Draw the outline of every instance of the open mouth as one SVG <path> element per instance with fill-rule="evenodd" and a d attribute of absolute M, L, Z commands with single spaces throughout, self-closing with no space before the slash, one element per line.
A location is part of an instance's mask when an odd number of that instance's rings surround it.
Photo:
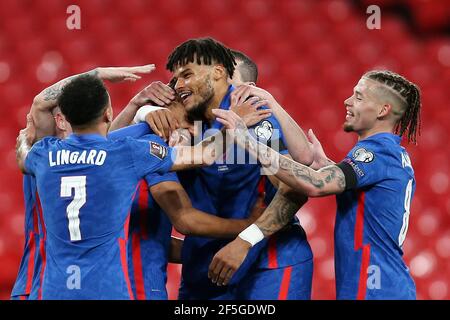
<path fill-rule="evenodd" d="M 190 91 L 183 91 L 179 93 L 179 95 L 183 103 L 185 103 L 187 100 L 192 94 L 192 92 Z"/>
<path fill-rule="evenodd" d="M 346 117 L 345 116 L 346 120 L 350 120 L 350 119 L 354 118 L 354 115 L 351 111 L 347 110 Z"/>

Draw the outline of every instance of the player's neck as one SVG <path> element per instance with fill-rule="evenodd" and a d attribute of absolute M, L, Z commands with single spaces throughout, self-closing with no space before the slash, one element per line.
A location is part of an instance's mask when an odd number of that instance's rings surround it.
<path fill-rule="evenodd" d="M 390 125 L 385 124 L 381 124 L 370 129 L 364 130 L 358 132 L 358 140 L 362 140 L 379 133 L 392 133 L 394 132 L 394 128 Z"/>
<path fill-rule="evenodd" d="M 212 109 L 216 109 L 219 108 L 220 104 L 224 98 L 228 91 L 228 83 L 224 82 L 226 83 L 220 85 L 215 88 L 215 93 L 206 111 L 206 118 L 209 123 L 212 124 L 215 119 L 215 117 L 212 113 Z"/>
<path fill-rule="evenodd" d="M 106 123 L 102 123 L 91 126 L 79 128 L 73 128 L 74 135 L 75 134 L 80 135 L 95 134 L 100 135 L 106 137 L 108 131 L 108 127 Z"/>

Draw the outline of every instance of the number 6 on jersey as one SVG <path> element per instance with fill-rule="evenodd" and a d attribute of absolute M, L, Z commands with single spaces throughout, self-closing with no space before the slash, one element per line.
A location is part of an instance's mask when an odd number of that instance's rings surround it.
<path fill-rule="evenodd" d="M 68 225 L 70 236 L 70 241 L 77 241 L 81 240 L 81 236 L 79 215 L 79 211 L 82 206 L 86 203 L 86 176 L 74 176 L 70 177 L 61 177 L 61 190 L 60 197 L 72 197 L 72 189 L 74 189 L 74 193 L 72 202 L 68 206 L 66 210 L 67 214 L 68 221 Z"/>

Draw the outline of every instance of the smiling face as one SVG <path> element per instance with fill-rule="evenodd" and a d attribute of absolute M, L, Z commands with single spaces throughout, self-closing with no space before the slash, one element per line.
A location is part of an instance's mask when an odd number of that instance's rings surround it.
<path fill-rule="evenodd" d="M 369 79 L 361 78 L 354 89 L 353 95 L 344 101 L 345 106 L 347 111 L 343 127 L 346 132 L 356 132 L 360 136 L 374 128 L 379 118 L 381 109 L 380 110 L 381 105 L 376 96 L 374 89 L 378 85 Z"/>
<path fill-rule="evenodd" d="M 194 63 L 189 63 L 183 66 L 178 66 L 175 70 L 173 75 L 177 80 L 175 85 L 175 89 L 188 113 L 193 114 L 197 113 L 202 115 L 206 110 L 215 93 L 214 89 L 212 76 L 213 70 L 213 66 Z"/>

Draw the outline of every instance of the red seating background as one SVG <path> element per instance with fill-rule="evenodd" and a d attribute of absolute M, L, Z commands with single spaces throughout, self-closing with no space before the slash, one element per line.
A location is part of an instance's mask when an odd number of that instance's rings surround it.
<path fill-rule="evenodd" d="M 58 0 L 1 0 L 0 5 L 0 157 L 2 161 L 0 168 L 0 298 L 7 299 L 16 275 L 23 246 L 23 197 L 21 189 L 21 176 L 16 167 L 14 149 L 16 135 L 25 123 L 25 117 L 34 96 L 49 84 L 66 76 L 98 66 L 156 64 L 157 70 L 137 83 L 109 85 L 116 114 L 137 91 L 153 80 L 169 80 L 169 75 L 164 68 L 167 56 L 176 45 L 191 37 L 212 36 L 231 47 L 245 52 L 257 62 L 260 70 L 259 86 L 268 89 L 305 129 L 313 128 L 331 158 L 338 160 L 343 157 L 355 141 L 355 137 L 343 132 L 341 127 L 345 114 L 343 103 L 364 71 L 375 68 L 388 68 L 405 75 L 422 87 L 423 100 L 422 135 L 417 146 L 408 146 L 416 172 L 417 190 L 413 201 L 409 231 L 404 248 L 405 256 L 416 281 L 419 299 L 450 299 L 450 216 L 449 173 L 450 143 L 445 131 L 450 119 L 450 36 L 435 32 L 450 21 L 450 8 L 446 1 L 401 1 L 411 8 L 417 27 L 428 35 L 415 34 L 403 20 L 386 9 L 393 1 L 362 1 L 363 6 L 355 6 L 350 1 L 248 0 L 216 0 L 202 1 L 174 0 L 154 1 Z M 313 248 L 315 258 L 313 299 L 334 299 L 333 234 L 335 205 L 333 197 L 312 200 L 298 213 Z M 365 6 L 374 3 L 382 5 L 381 30 L 367 30 Z M 66 29 L 67 7 L 76 3 L 81 9 L 81 30 Z M 168 286 L 171 298 L 175 298 L 179 277 L 179 266 L 170 266 Z"/>

